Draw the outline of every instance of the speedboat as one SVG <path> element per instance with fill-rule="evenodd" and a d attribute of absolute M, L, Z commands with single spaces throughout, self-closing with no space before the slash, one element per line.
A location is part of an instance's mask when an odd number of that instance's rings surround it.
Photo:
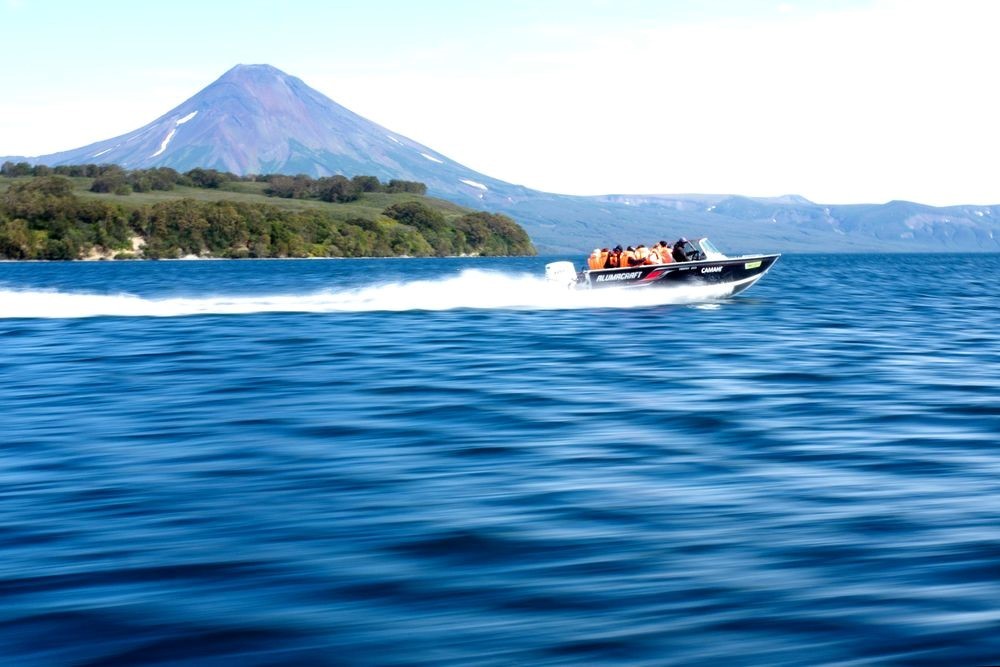
<path fill-rule="evenodd" d="M 706 237 L 691 241 L 685 241 L 682 246 L 689 261 L 599 269 L 587 269 L 577 272 L 572 262 L 563 261 L 546 264 L 546 278 L 552 282 L 561 283 L 576 289 L 590 289 L 612 287 L 636 289 L 701 285 L 707 285 L 719 288 L 718 297 L 734 295 L 747 289 L 763 276 L 779 258 L 781 254 L 748 255 L 729 257 L 720 252 Z"/>

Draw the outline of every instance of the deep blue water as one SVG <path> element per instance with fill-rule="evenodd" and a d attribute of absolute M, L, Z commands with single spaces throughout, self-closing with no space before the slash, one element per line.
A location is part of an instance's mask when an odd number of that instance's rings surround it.
<path fill-rule="evenodd" d="M 653 304 L 622 294 L 571 294 L 545 286 L 542 259 L 51 263 L 0 263 L 0 663 L 21 665 L 168 664 L 666 665 L 670 664 L 853 665 L 991 664 L 1000 659 L 1000 255 L 790 255 L 747 293 L 720 303 L 693 303 L 698 295 L 675 293 Z"/>

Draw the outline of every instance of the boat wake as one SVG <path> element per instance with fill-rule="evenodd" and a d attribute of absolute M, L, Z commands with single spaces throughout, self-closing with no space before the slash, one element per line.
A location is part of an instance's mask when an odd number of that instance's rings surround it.
<path fill-rule="evenodd" d="M 81 318 L 107 316 L 122 317 L 167 317 L 292 312 L 306 313 L 436 311 L 464 309 L 559 310 L 601 308 L 636 308 L 675 304 L 679 305 L 712 302 L 728 295 L 728 288 L 706 285 L 650 289 L 572 290 L 534 275 L 505 273 L 471 269 L 446 278 L 377 284 L 363 287 L 325 290 L 304 294 L 186 296 L 161 298 L 128 294 L 109 294 L 19 289 L 0 289 L 0 319 L 19 318 Z"/>

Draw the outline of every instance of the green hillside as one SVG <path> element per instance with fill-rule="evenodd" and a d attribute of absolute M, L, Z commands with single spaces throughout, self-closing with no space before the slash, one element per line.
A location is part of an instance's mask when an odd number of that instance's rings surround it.
<path fill-rule="evenodd" d="M 305 177 L 270 176 L 256 180 L 215 173 L 221 179 L 195 179 L 173 172 L 171 182 L 149 185 L 151 170 L 131 172 L 120 171 L 92 176 L 36 175 L 0 175 L 0 259 L 107 259 L 203 257 L 364 257 L 484 255 L 532 255 L 536 252 L 523 228 L 506 216 L 470 210 L 442 200 L 422 195 L 423 184 L 400 181 L 383 184 L 371 177 L 312 179 Z"/>

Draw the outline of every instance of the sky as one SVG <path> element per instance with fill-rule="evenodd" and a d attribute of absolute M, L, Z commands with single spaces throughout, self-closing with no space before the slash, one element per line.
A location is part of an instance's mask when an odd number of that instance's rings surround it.
<path fill-rule="evenodd" d="M 754 196 L 800 195 L 818 203 L 880 203 L 898 198 L 935 205 L 1000 204 L 1000 89 L 998 85 L 1000 4 L 991 0 L 568 0 L 316 2 L 259 0 L 151 3 L 113 0 L 0 0 L 0 39 L 5 57 L 0 72 L 0 155 L 39 155 L 74 148 L 140 128 L 199 91 L 236 64 L 270 64 L 297 78 L 351 110 L 485 175 L 545 191 L 579 195 L 712 193 Z"/>

